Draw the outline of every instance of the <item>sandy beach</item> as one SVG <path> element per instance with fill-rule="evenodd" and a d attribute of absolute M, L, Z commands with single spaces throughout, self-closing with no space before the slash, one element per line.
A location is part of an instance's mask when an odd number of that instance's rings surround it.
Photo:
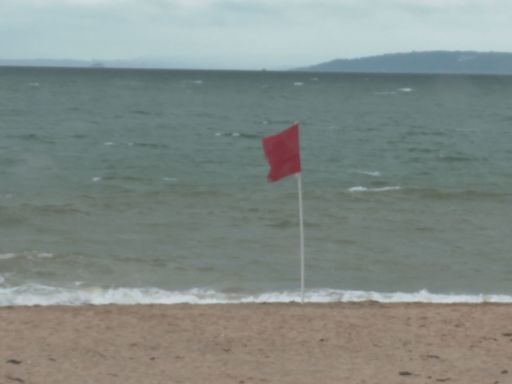
<path fill-rule="evenodd" d="M 334 304 L 305 304 L 161 305 L 55 307 L 0 307 L 0 384 L 28 383 L 251 383 L 346 383 L 379 384 L 422 383 L 506 384 L 512 382 L 512 305 L 487 304 L 465 305 L 419 304 L 338 303 Z"/>

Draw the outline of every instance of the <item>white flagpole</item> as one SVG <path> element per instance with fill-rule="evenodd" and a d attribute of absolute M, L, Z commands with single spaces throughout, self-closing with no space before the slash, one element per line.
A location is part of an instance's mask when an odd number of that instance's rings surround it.
<path fill-rule="evenodd" d="M 304 233 L 303 212 L 302 189 L 302 176 L 300 172 L 296 174 L 298 183 L 298 189 L 299 211 L 300 233 L 300 265 L 301 287 L 301 302 L 304 303 L 305 279 L 305 270 L 304 263 L 305 265 L 304 246 Z"/>

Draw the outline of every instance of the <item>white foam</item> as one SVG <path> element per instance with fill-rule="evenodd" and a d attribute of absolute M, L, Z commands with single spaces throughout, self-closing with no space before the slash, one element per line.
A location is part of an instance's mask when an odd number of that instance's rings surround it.
<path fill-rule="evenodd" d="M 106 146 L 112 146 L 116 144 L 113 142 L 104 142 L 103 144 Z"/>
<path fill-rule="evenodd" d="M 220 137 L 224 136 L 229 137 L 227 136 L 236 137 L 240 137 L 241 135 L 241 133 L 237 132 L 230 132 L 224 133 L 220 132 L 216 132 L 215 135 L 216 137 Z"/>
<path fill-rule="evenodd" d="M 46 259 L 55 257 L 55 255 L 51 253 L 44 252 L 29 251 L 29 252 L 12 253 L 12 252 L 8 253 L 0 254 L 0 260 L 7 260 L 17 258 L 19 257 L 33 260 L 34 259 Z"/>
<path fill-rule="evenodd" d="M 362 174 L 374 177 L 380 177 L 382 175 L 381 172 L 377 171 L 373 171 L 357 170 L 356 173 Z"/>
<path fill-rule="evenodd" d="M 400 190 L 402 188 L 399 186 L 390 186 L 374 188 L 370 188 L 361 186 L 355 186 L 350 188 L 349 187 L 349 192 L 383 192 Z"/>
<path fill-rule="evenodd" d="M 0 254 L 0 260 L 5 260 L 12 259 L 17 257 L 17 254 L 13 253 L 3 253 L 5 254 Z"/>
<path fill-rule="evenodd" d="M 94 177 L 91 179 L 91 181 L 96 182 L 98 182 L 102 180 L 102 178 L 98 176 Z"/>
<path fill-rule="evenodd" d="M 408 93 L 413 92 L 413 89 L 408 87 L 403 87 L 405 88 L 400 88 L 397 90 L 401 92 Z"/>
<path fill-rule="evenodd" d="M 155 288 L 116 288 L 108 289 L 96 287 L 84 287 L 77 284 L 74 289 L 69 289 L 30 284 L 18 287 L 0 288 L 0 306 L 65 305 L 80 305 L 91 304 L 95 305 L 118 304 L 126 305 L 135 304 L 180 304 L 184 303 L 193 304 L 258 303 L 277 303 L 300 302 L 302 297 L 298 291 L 269 292 L 251 295 L 236 294 L 232 293 L 228 294 L 206 289 L 194 289 L 183 291 L 167 291 Z M 306 290 L 304 302 L 311 303 L 376 301 L 383 303 L 499 303 L 512 303 L 512 296 L 500 294 L 478 294 L 474 295 L 444 294 L 434 294 L 424 290 L 413 293 L 406 293 L 400 292 L 388 293 L 365 291 L 348 291 L 328 289 Z"/>
<path fill-rule="evenodd" d="M 55 255 L 54 254 L 45 252 L 40 252 L 42 253 L 37 253 L 36 256 L 38 258 L 53 258 Z"/>
<path fill-rule="evenodd" d="M 293 85 L 296 86 L 302 86 L 305 84 L 302 82 L 294 82 Z"/>

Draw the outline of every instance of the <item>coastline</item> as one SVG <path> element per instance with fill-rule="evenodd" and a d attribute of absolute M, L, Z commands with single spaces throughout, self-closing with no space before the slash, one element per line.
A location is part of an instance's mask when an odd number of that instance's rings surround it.
<path fill-rule="evenodd" d="M 86 287 L 81 286 L 70 288 L 55 287 L 41 285 L 27 284 L 19 286 L 0 288 L 0 307 L 13 306 L 105 305 L 154 305 L 199 304 L 203 305 L 212 304 L 232 304 L 301 303 L 301 295 L 299 291 L 271 291 L 259 293 L 248 293 L 222 292 L 211 289 L 195 288 L 184 290 L 168 290 L 151 287 L 139 287 L 135 288 L 121 287 L 114 288 Z M 452 304 L 465 303 L 469 304 L 490 303 L 497 303 L 508 304 L 512 303 L 512 295 L 501 293 L 482 293 L 478 294 L 464 293 L 432 293 L 425 289 L 414 292 L 386 292 L 351 290 L 325 289 L 307 289 L 305 293 L 305 303 L 353 303 L 374 301 L 380 303 L 407 303 Z"/>
<path fill-rule="evenodd" d="M 389 304 L 363 302 L 359 303 L 291 304 L 138 305 L 1 307 L 0 315 L 0 382 L 13 383 L 252 383 L 377 383 L 381 384 L 420 383 L 508 383 L 512 378 L 512 324 L 512 304 L 421 304 L 411 303 Z"/>

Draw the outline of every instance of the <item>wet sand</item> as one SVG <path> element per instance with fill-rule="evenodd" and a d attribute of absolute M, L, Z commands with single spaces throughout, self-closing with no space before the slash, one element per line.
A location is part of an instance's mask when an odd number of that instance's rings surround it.
<path fill-rule="evenodd" d="M 422 304 L 335 303 L 330 304 L 139 305 L 131 306 L 31 307 L 0 307 L 0 384 L 33 383 L 135 383 L 139 384 L 162 383 L 339 383 L 382 384 L 423 383 L 503 384 L 512 383 L 512 305 L 486 304 L 461 305 Z"/>

